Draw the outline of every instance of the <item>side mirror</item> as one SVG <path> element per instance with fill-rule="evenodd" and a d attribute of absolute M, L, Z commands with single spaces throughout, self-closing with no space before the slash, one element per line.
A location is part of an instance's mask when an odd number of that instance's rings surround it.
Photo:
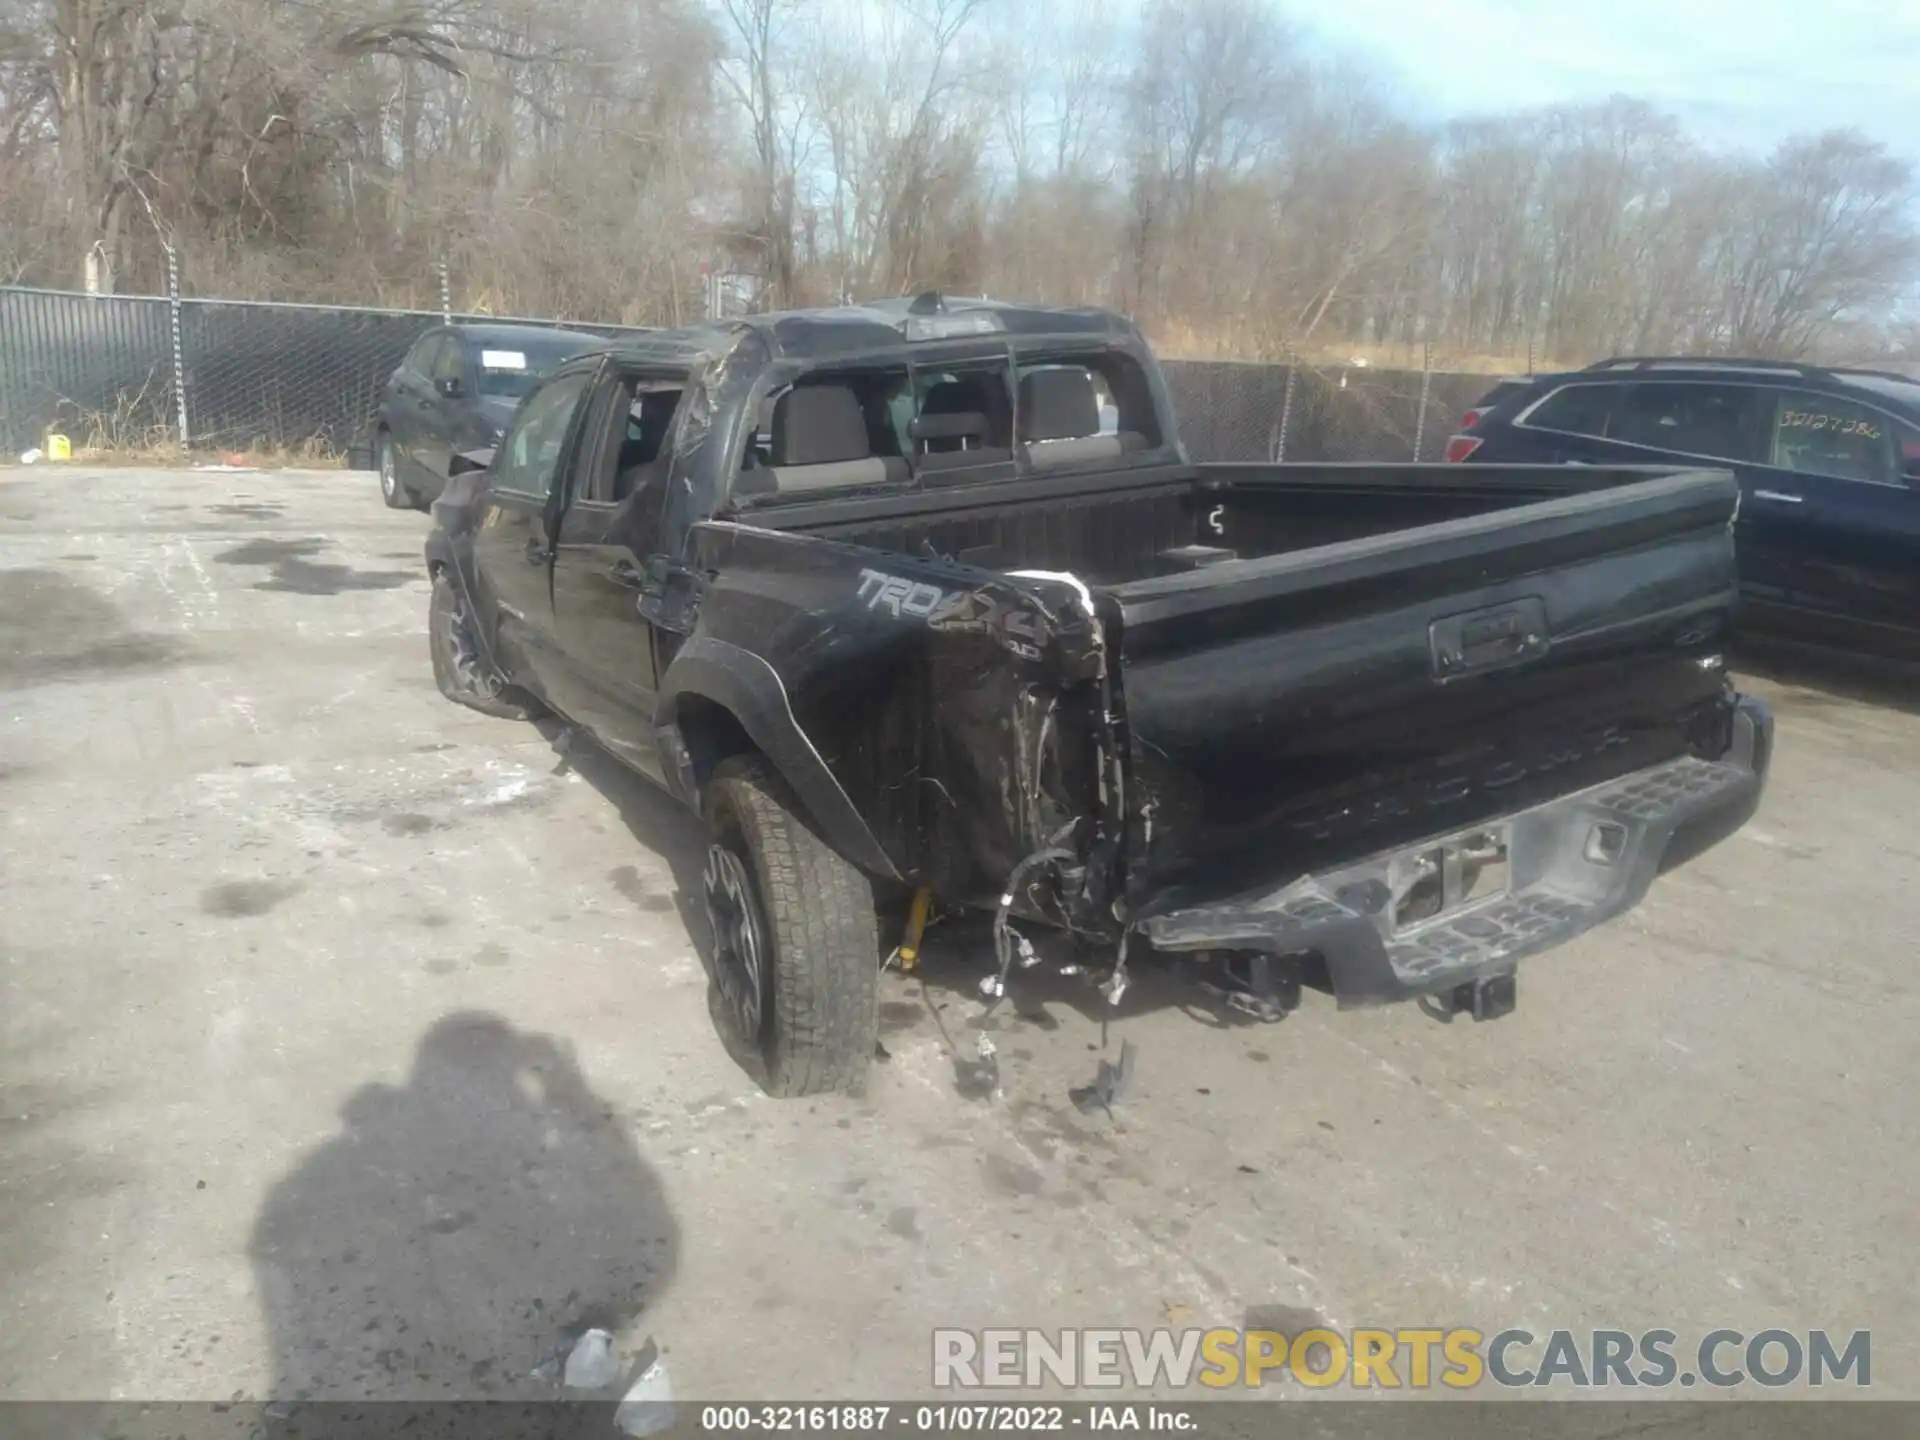
<path fill-rule="evenodd" d="M 435 381 L 435 388 L 444 398 L 455 399 L 460 398 L 464 392 L 462 381 L 457 377 L 443 377 Z"/>
<path fill-rule="evenodd" d="M 488 470 L 496 452 L 494 446 L 481 449 L 456 452 L 451 455 L 448 469 L 449 479 L 462 474 Z"/>

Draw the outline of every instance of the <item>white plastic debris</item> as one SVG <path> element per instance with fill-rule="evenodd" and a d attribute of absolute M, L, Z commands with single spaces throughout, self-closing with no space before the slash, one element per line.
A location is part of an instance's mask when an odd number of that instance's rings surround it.
<path fill-rule="evenodd" d="M 650 1436 L 672 1428 L 675 1418 L 674 1396 L 666 1367 L 650 1341 L 642 1358 L 651 1353 L 653 1357 L 622 1399 L 614 1414 L 614 1426 L 625 1434 L 635 1437 Z"/>
<path fill-rule="evenodd" d="M 612 1336 L 605 1330 L 596 1328 L 585 1331 L 575 1343 L 567 1358 L 563 1379 L 567 1389 L 591 1391 L 598 1390 L 614 1383 L 620 1376 L 620 1368 L 612 1350 Z"/>
<path fill-rule="evenodd" d="M 20 455 L 20 464 L 29 466 L 38 463 L 43 457 L 43 451 L 36 446 L 27 450 Z"/>

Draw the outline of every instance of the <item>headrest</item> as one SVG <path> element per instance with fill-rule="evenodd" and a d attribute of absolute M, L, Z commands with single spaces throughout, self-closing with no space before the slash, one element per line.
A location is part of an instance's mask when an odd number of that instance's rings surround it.
<path fill-rule="evenodd" d="M 850 386 L 835 384 L 798 385 L 781 396 L 774 407 L 771 429 L 771 460 L 776 467 L 827 464 L 870 458 L 872 448 L 860 402 Z"/>
<path fill-rule="evenodd" d="M 985 412 L 987 408 L 985 389 L 978 377 L 966 378 L 940 382 L 929 389 L 921 408 L 921 415 L 953 415 Z"/>
<path fill-rule="evenodd" d="M 1021 439 L 1031 442 L 1092 436 L 1100 430 L 1098 403 L 1091 377 L 1084 369 L 1069 367 L 1033 371 L 1021 378 L 1019 389 Z"/>

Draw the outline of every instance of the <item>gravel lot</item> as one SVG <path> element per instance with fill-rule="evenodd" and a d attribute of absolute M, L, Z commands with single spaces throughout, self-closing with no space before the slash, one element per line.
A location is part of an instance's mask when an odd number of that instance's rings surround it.
<path fill-rule="evenodd" d="M 1920 1397 L 1920 1182 L 1913 901 L 1899 898 L 1920 857 L 1920 708 L 1778 678 L 1751 682 L 1779 711 L 1778 768 L 1751 828 L 1659 886 L 1637 914 L 1524 968 L 1519 1012 L 1495 1025 L 1438 1025 L 1411 1007 L 1341 1015 L 1320 995 L 1277 1027 L 1227 1025 L 1172 982 L 1141 982 L 1113 1028 L 1138 1046 L 1138 1082 L 1112 1117 L 1080 1115 L 1066 1093 L 1093 1077 L 1101 1013 L 1070 981 L 1033 979 L 996 1032 L 1005 1091 L 990 1101 L 959 1094 L 948 1038 L 972 1054 L 979 953 L 951 938 L 926 981 L 886 980 L 884 1063 L 861 1100 L 764 1099 L 716 1040 L 677 882 L 698 864 L 698 832 L 666 799 L 553 730 L 473 716 L 436 695 L 424 646 L 423 516 L 384 511 L 370 475 L 42 469 L 0 475 L 0 1398 L 512 1394 L 568 1325 L 604 1320 L 630 1349 L 655 1340 L 683 1397 L 925 1395 L 932 1325 L 1292 1324 L 1667 1328 L 1872 1328 L 1875 1392 Z"/>

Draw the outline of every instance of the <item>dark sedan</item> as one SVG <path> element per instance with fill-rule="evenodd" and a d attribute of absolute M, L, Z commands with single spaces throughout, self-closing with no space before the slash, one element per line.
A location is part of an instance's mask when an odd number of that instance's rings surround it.
<path fill-rule="evenodd" d="M 598 336 L 518 324 L 459 324 L 432 328 L 417 341 L 382 390 L 374 439 L 375 460 L 386 505 L 395 508 L 422 508 L 444 489 L 452 455 L 493 445 L 539 377 L 569 357 L 607 343 Z"/>

